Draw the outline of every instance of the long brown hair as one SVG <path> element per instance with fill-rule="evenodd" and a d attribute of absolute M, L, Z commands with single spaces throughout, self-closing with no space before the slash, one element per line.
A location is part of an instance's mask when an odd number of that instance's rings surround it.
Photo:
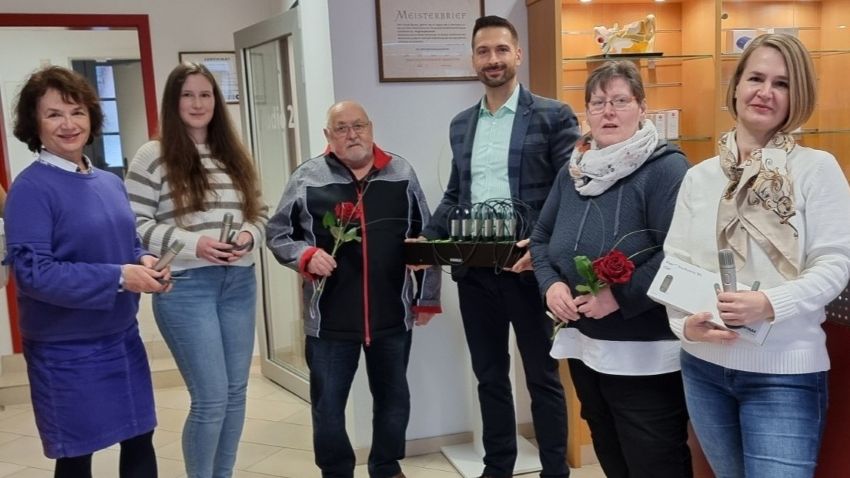
<path fill-rule="evenodd" d="M 242 213 L 246 222 L 255 221 L 259 216 L 261 208 L 257 174 L 252 160 L 232 126 L 222 93 L 214 77 L 206 67 L 200 64 L 185 63 L 176 67 L 167 78 L 162 100 L 160 130 L 161 156 L 165 167 L 177 218 L 189 213 L 206 210 L 204 201 L 211 188 L 205 169 L 193 140 L 180 117 L 179 108 L 182 88 L 189 75 L 201 75 L 212 84 L 215 103 L 212 118 L 207 128 L 207 143 L 212 157 L 218 160 L 242 196 Z"/>

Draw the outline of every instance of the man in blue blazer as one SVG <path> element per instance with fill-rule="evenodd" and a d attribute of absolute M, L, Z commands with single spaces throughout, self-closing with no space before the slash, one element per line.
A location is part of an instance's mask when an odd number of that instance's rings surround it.
<path fill-rule="evenodd" d="M 517 239 L 527 238 L 559 169 L 567 162 L 579 133 L 576 117 L 567 105 L 554 100 L 534 95 L 518 83 L 515 72 L 522 59 L 516 28 L 505 19 L 494 15 L 477 19 L 473 32 L 473 65 L 479 79 L 485 86 L 485 94 L 481 101 L 458 114 L 451 122 L 450 139 L 453 156 L 450 180 L 443 198 L 423 235 L 429 239 L 449 237 L 448 224 L 457 207 L 468 208 L 487 201 L 504 200 L 511 202 L 521 220 L 517 228 Z M 564 394 L 559 378 L 557 362 L 549 356 L 552 323 L 546 316 L 531 269 L 530 254 L 526 253 L 511 269 L 496 270 L 492 267 L 458 267 L 453 275 L 458 284 L 461 314 L 478 388 L 483 423 L 484 477 L 502 478 L 512 476 L 517 453 L 515 416 L 509 376 L 509 325 L 513 326 L 532 402 L 532 414 L 542 467 L 541 477 L 567 477 L 566 452 L 567 421 Z M 518 244 L 525 248 L 527 239 Z"/>

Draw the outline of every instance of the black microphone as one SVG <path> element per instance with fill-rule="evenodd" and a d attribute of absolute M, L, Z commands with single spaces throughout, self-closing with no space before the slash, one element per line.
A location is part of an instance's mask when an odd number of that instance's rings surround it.
<path fill-rule="evenodd" d="M 161 271 L 167 267 L 174 259 L 177 255 L 184 247 L 184 244 L 180 239 L 173 241 L 169 247 L 166 251 L 158 260 L 152 268 L 156 271 Z"/>
<path fill-rule="evenodd" d="M 219 242 L 225 243 L 229 243 L 230 237 L 233 221 L 233 214 L 228 212 L 224 214 L 221 231 L 220 233 Z"/>

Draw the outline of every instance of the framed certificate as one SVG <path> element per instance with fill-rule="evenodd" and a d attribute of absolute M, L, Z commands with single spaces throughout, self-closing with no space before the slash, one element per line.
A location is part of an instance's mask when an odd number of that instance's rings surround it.
<path fill-rule="evenodd" d="M 222 52 L 179 52 L 178 56 L 181 63 L 188 62 L 202 64 L 211 72 L 219 86 L 225 99 L 226 103 L 231 104 L 239 103 L 239 98 L 238 79 L 236 65 L 236 54 L 232 51 L 224 51 Z"/>
<path fill-rule="evenodd" d="M 485 0 L 376 0 L 380 82 L 389 82 L 451 80 L 475 80 L 476 76 L 472 64 L 472 32 L 476 19 L 483 15 Z"/>

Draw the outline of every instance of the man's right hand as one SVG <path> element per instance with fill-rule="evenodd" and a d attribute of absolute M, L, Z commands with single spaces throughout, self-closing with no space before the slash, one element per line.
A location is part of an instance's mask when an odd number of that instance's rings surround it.
<path fill-rule="evenodd" d="M 315 276 L 321 276 L 325 277 L 331 275 L 333 271 L 337 266 L 335 259 L 329 254 L 320 248 L 314 253 L 306 267 L 307 272 Z"/>

